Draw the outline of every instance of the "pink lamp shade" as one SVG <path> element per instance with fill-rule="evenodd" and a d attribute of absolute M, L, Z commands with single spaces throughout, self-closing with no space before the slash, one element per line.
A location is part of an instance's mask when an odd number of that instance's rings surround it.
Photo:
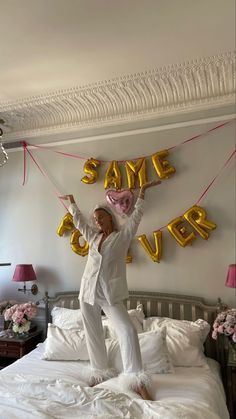
<path fill-rule="evenodd" d="M 15 270 L 12 280 L 12 281 L 19 282 L 33 281 L 36 280 L 36 275 L 33 268 L 32 264 L 17 264 Z"/>
<path fill-rule="evenodd" d="M 229 265 L 227 277 L 225 285 L 228 287 L 232 288 L 236 288 L 236 264 L 233 264 Z"/>

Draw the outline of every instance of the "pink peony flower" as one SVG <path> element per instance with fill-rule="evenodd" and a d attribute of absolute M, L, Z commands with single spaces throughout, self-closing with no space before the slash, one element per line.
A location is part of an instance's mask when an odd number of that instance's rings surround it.
<path fill-rule="evenodd" d="M 217 339 L 217 332 L 215 329 L 212 333 L 212 337 L 213 339 Z"/>
<path fill-rule="evenodd" d="M 28 302 L 30 303 L 16 304 L 5 311 L 4 316 L 5 320 L 10 320 L 14 323 L 15 327 L 15 329 L 17 329 L 16 325 L 21 326 L 21 325 L 25 325 L 25 329 L 28 321 L 33 319 L 36 316 L 37 312 L 37 306 L 33 303 Z"/>
<path fill-rule="evenodd" d="M 229 309 L 218 314 L 214 322 L 213 326 L 212 337 L 213 339 L 217 339 L 218 334 L 223 334 L 227 336 L 235 342 L 236 342 L 236 309 Z"/>

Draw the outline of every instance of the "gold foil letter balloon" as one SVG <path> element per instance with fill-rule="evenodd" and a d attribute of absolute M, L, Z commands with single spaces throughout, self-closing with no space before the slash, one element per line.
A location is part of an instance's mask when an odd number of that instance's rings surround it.
<path fill-rule="evenodd" d="M 157 174 L 161 178 L 168 178 L 173 174 L 175 173 L 176 169 L 172 166 L 170 164 L 167 160 L 162 160 L 169 154 L 167 150 L 163 150 L 158 152 L 157 152 L 153 155 L 152 156 L 152 162 Z"/>
<path fill-rule="evenodd" d="M 192 243 L 192 242 L 196 237 L 195 233 L 193 232 L 192 231 L 189 235 L 186 231 L 185 227 L 181 226 L 184 222 L 185 221 L 183 217 L 179 216 L 170 222 L 167 226 L 168 230 L 178 243 L 183 247 L 187 245 Z"/>
<path fill-rule="evenodd" d="M 154 262 L 160 262 L 162 254 L 162 232 L 159 230 L 153 232 L 155 246 L 155 250 L 153 250 L 145 234 L 138 236 L 138 239 L 140 243 L 145 250 Z"/>
<path fill-rule="evenodd" d="M 76 229 L 71 235 L 70 242 L 72 250 L 79 255 L 84 257 L 85 256 L 87 255 L 89 250 L 89 246 L 87 242 L 85 240 L 84 245 L 81 245 L 79 240 L 82 235 L 79 230 Z"/>
<path fill-rule="evenodd" d="M 108 168 L 105 175 L 104 186 L 105 189 L 107 189 L 111 187 L 115 187 L 117 189 L 121 189 L 122 184 L 121 175 L 121 174 L 118 163 L 117 161 L 111 161 L 109 164 Z"/>
<path fill-rule="evenodd" d="M 95 169 L 100 165 L 100 161 L 93 158 L 89 158 L 85 163 L 83 168 L 84 172 L 88 174 L 90 176 L 85 176 L 80 180 L 83 182 L 87 184 L 92 184 L 96 182 L 98 177 L 98 174 L 96 170 Z"/>
<path fill-rule="evenodd" d="M 205 230 L 212 230 L 216 228 L 217 226 L 216 224 L 206 219 L 207 215 L 206 216 L 206 211 L 202 208 L 198 206 L 195 205 L 185 212 L 184 217 L 192 226 L 198 233 L 202 238 L 206 240 L 209 238 L 209 233 Z"/>
<path fill-rule="evenodd" d="M 64 232 L 70 230 L 71 230 L 75 227 L 73 223 L 73 219 L 72 215 L 68 212 L 63 218 L 59 225 L 57 229 L 57 233 L 59 236 L 63 236 Z"/>
<path fill-rule="evenodd" d="M 141 187 L 147 181 L 146 178 L 146 164 L 145 157 L 134 162 L 129 160 L 125 163 L 126 172 L 127 176 L 128 186 L 131 190 L 135 188 L 135 178 L 138 174 L 139 180 L 139 186 Z"/>

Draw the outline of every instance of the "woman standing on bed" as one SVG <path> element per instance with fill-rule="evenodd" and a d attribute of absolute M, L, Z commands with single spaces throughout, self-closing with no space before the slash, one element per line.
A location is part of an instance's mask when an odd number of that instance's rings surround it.
<path fill-rule="evenodd" d="M 74 225 L 82 234 L 89 245 L 89 255 L 82 279 L 79 297 L 85 332 L 87 346 L 92 370 L 89 385 L 93 386 L 106 380 L 115 375 L 114 370 L 108 367 L 108 361 L 102 324 L 101 313 L 101 308 L 114 326 L 118 337 L 123 365 L 123 373 L 119 375 L 123 386 L 131 388 L 144 399 L 152 400 L 147 389 L 149 382 L 148 374 L 143 371 L 138 336 L 122 300 L 129 297 L 126 276 L 126 264 L 125 260 L 130 243 L 136 233 L 144 211 L 144 197 L 146 189 L 162 182 L 152 181 L 144 184 L 141 188 L 134 210 L 126 223 L 118 232 L 116 228 L 112 212 L 105 206 L 98 206 L 94 208 L 93 216 L 98 229 L 93 228 L 86 223 L 75 202 L 73 195 L 64 195 L 61 199 L 68 199 L 71 205 L 69 210 L 73 216 Z"/>

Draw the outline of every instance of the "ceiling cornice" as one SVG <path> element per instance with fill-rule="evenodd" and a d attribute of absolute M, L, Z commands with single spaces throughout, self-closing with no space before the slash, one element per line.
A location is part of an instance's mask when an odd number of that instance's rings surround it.
<path fill-rule="evenodd" d="M 13 102 L 0 103 L 0 116 L 5 122 L 4 139 L 8 140 L 35 137 L 47 132 L 65 132 L 69 129 L 104 126 L 108 124 L 115 124 L 144 120 L 169 114 L 211 108 L 215 106 L 221 106 L 235 103 L 235 55 L 233 51 L 185 63 L 162 68 L 105 81 L 82 87 L 74 87 L 70 89 L 54 92 Z"/>

